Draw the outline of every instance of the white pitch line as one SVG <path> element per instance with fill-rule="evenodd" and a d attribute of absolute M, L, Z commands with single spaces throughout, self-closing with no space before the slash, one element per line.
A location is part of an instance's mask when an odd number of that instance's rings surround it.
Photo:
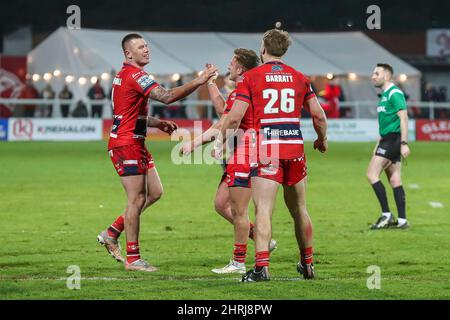
<path fill-rule="evenodd" d="M 429 203 L 432 208 L 442 208 L 445 206 L 440 202 L 434 202 L 430 201 Z"/>
<path fill-rule="evenodd" d="M 412 189 L 420 189 L 420 186 L 417 184 L 409 184 L 409 188 Z"/>

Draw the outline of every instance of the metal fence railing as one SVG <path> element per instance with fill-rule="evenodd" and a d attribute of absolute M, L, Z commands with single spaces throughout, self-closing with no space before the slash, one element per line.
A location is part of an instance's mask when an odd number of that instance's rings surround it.
<path fill-rule="evenodd" d="M 376 101 L 345 101 L 340 103 L 340 108 L 349 107 L 352 111 L 352 118 L 363 118 L 367 117 L 367 114 L 371 114 L 373 118 L 377 115 L 375 106 L 379 103 Z M 408 101 L 407 103 L 410 113 L 412 113 L 413 109 L 421 109 L 426 112 L 427 118 L 433 120 L 436 118 L 436 110 L 442 109 L 446 109 L 448 113 L 448 116 L 450 116 L 450 102 L 439 102 L 417 101 Z M 361 115 L 363 110 L 366 111 L 364 116 Z"/>
<path fill-rule="evenodd" d="M 69 116 L 72 114 L 80 100 L 69 100 L 55 99 L 51 100 L 41 99 L 22 99 L 0 98 L 0 105 L 6 106 L 12 113 L 12 116 L 17 117 L 24 116 L 21 112 L 24 106 L 28 106 L 32 105 L 36 106 L 36 112 L 35 117 L 43 117 L 43 113 L 38 112 L 42 109 L 49 106 L 53 109 L 52 116 L 56 118 L 61 117 L 61 105 L 69 105 Z M 179 101 L 169 106 L 176 107 L 184 106 L 186 110 L 191 109 L 192 112 L 186 112 L 188 118 L 194 118 L 205 117 L 211 120 L 215 115 L 213 104 L 210 100 L 189 100 Z M 340 108 L 350 108 L 349 118 L 376 118 L 376 111 L 377 101 L 345 101 L 340 103 Z M 408 101 L 408 107 L 410 111 L 414 108 L 426 111 L 426 118 L 432 119 L 436 119 L 436 110 L 447 109 L 447 115 L 450 116 L 450 102 L 426 102 L 422 101 L 414 102 Z M 88 117 L 91 115 L 92 105 L 103 105 L 103 118 L 112 118 L 112 108 L 110 99 L 98 100 L 93 100 L 85 99 L 81 101 L 86 107 Z M 153 114 L 154 107 L 167 106 L 158 102 L 150 101 L 150 114 Z M 200 110 L 204 110 L 205 107 L 207 112 L 200 112 Z"/>

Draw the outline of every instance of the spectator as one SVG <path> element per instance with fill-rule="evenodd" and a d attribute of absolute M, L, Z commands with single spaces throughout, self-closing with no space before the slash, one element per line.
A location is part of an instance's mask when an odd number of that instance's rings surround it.
<path fill-rule="evenodd" d="M 408 93 L 405 90 L 403 86 L 399 81 L 398 83 L 397 81 L 396 86 L 400 88 L 403 93 L 404 93 L 405 101 L 408 102 L 410 97 Z"/>
<path fill-rule="evenodd" d="M 431 83 L 426 83 L 425 90 L 424 89 L 422 100 L 425 101 L 437 101 L 437 98 L 438 94 L 436 90 Z"/>
<path fill-rule="evenodd" d="M 73 98 L 73 94 L 72 93 L 69 89 L 67 84 L 65 84 L 62 90 L 59 94 L 59 99 L 66 100 L 68 100 Z M 69 114 L 70 104 L 66 103 L 62 103 L 61 106 L 61 113 L 63 118 L 67 118 Z"/>
<path fill-rule="evenodd" d="M 72 117 L 78 117 L 76 118 L 85 117 L 83 118 L 88 117 L 88 111 L 86 105 L 80 100 L 79 100 L 73 112 L 72 113 Z"/>
<path fill-rule="evenodd" d="M 423 101 L 446 102 L 447 100 L 447 94 L 446 87 L 442 86 L 437 90 L 435 89 L 431 83 L 426 83 L 425 90 L 424 90 L 422 99 Z M 436 118 L 445 119 L 449 117 L 448 110 L 449 109 L 441 108 L 435 108 L 434 113 L 434 117 Z M 430 109 L 425 109 L 427 110 L 427 115 L 429 115 Z"/>
<path fill-rule="evenodd" d="M 446 87 L 442 86 L 440 86 L 438 91 L 437 92 L 437 101 L 440 102 L 446 102 L 447 100 L 447 91 Z M 445 119 L 449 118 L 449 110 L 445 108 L 436 108 L 435 113 L 436 111 L 436 118 L 441 119 Z"/>
<path fill-rule="evenodd" d="M 100 79 L 97 79 L 96 83 L 89 89 L 88 93 L 88 97 L 92 100 L 104 100 L 106 97 L 104 90 L 100 84 Z M 103 110 L 103 104 L 92 104 L 92 108 L 91 115 L 92 118 L 99 117 L 97 118 L 102 118 Z"/>
<path fill-rule="evenodd" d="M 43 90 L 41 94 L 41 98 L 47 100 L 54 100 L 55 96 L 55 93 L 52 88 L 50 84 L 48 83 Z M 53 107 L 53 102 L 50 104 L 44 104 L 41 109 L 42 117 L 46 117 L 50 118 L 52 117 Z"/>
<path fill-rule="evenodd" d="M 447 88 L 444 86 L 440 86 L 438 91 L 437 94 L 437 101 L 442 102 L 446 102 L 447 100 Z"/>
<path fill-rule="evenodd" d="M 12 117 L 12 112 L 10 108 L 4 105 L 0 104 L 0 118 L 7 118 Z"/>
<path fill-rule="evenodd" d="M 31 80 L 27 80 L 25 85 L 22 90 L 19 97 L 22 99 L 38 99 L 39 95 L 38 91 L 34 86 Z M 36 104 L 28 104 L 24 105 L 24 112 L 23 116 L 26 117 L 34 117 L 36 108 Z"/>
<path fill-rule="evenodd" d="M 325 85 L 325 89 L 318 94 L 325 99 L 325 103 L 322 106 L 326 114 L 327 118 L 331 119 L 335 119 L 340 117 L 339 104 L 339 98 L 341 94 L 341 90 L 340 86 L 331 81 Z"/>

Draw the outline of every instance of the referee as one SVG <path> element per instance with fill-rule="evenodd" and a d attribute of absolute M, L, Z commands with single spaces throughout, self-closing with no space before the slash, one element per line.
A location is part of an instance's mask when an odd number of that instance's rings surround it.
<path fill-rule="evenodd" d="M 368 167 L 367 174 L 368 181 L 371 184 L 381 206 L 381 215 L 375 224 L 372 225 L 371 229 L 381 229 L 385 228 L 408 229 L 409 225 L 406 218 L 405 195 L 401 179 L 401 158 L 406 158 L 410 153 L 407 140 L 408 136 L 408 122 L 407 107 L 404 94 L 392 81 L 393 74 L 393 70 L 392 66 L 383 63 L 379 63 L 374 70 L 371 78 L 375 87 L 381 89 L 382 93 L 377 107 L 380 138 Z M 394 218 L 389 208 L 385 188 L 380 179 L 381 174 L 384 169 L 393 191 L 398 213 L 398 220 L 394 223 Z"/>

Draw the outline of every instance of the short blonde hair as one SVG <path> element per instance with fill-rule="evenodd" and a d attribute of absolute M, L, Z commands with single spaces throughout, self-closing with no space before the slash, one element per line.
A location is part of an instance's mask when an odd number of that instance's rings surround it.
<path fill-rule="evenodd" d="M 281 30 L 276 29 L 272 29 L 265 32 L 263 36 L 263 44 L 266 49 L 268 54 L 277 57 L 282 57 L 286 53 L 288 49 L 291 44 L 291 40 L 288 32 Z"/>

